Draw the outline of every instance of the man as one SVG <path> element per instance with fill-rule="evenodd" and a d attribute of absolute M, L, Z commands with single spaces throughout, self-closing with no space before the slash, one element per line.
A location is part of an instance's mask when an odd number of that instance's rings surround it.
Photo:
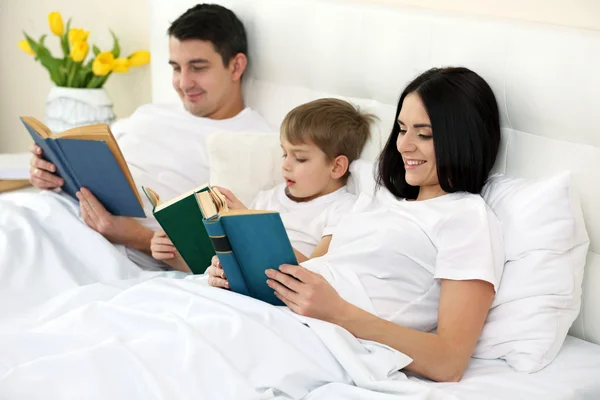
<path fill-rule="evenodd" d="M 138 188 L 148 186 L 167 199 L 209 181 L 208 155 L 204 137 L 213 132 L 250 130 L 268 132 L 273 131 L 259 114 L 244 106 L 242 95 L 241 81 L 248 62 L 246 33 L 243 25 L 233 12 L 221 6 L 210 4 L 199 4 L 183 13 L 169 28 L 169 63 L 173 69 L 173 86 L 179 95 L 186 111 L 153 105 L 142 106 L 128 119 L 116 123 L 112 128 Z M 149 256 L 151 239 L 158 226 L 153 218 L 141 219 L 113 216 L 104 208 L 89 190 L 82 188 L 78 194 L 81 214 L 86 224 L 113 243 L 126 246 L 128 257 L 142 267 L 156 266 L 156 261 Z M 43 159 L 40 147 L 32 146 L 30 182 L 39 189 L 56 189 L 64 183 L 55 174 L 55 166 Z M 147 216 L 151 216 L 151 206 L 146 201 L 144 207 Z"/>

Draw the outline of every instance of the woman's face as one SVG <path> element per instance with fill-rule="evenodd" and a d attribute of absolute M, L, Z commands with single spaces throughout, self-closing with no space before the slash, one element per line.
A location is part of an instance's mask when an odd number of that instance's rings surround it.
<path fill-rule="evenodd" d="M 419 198 L 441 191 L 438 179 L 432 129 L 430 120 L 425 108 L 418 94 L 414 92 L 407 95 L 403 102 L 397 122 L 400 130 L 397 142 L 397 148 L 403 159 L 406 172 L 406 181 L 410 186 L 420 186 Z"/>

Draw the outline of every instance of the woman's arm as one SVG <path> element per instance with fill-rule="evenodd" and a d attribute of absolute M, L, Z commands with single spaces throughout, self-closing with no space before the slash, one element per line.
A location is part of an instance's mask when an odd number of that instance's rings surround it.
<path fill-rule="evenodd" d="M 493 286 L 488 282 L 477 280 L 460 281 L 442 280 L 438 316 L 437 333 L 427 333 L 397 325 L 351 305 L 347 306 L 345 312 L 335 316 L 330 322 L 340 325 L 359 338 L 378 342 L 396 349 L 415 360 L 405 369 L 436 381 L 453 382 L 459 381 L 467 366 L 481 332 L 494 296 Z"/>
<path fill-rule="evenodd" d="M 334 323 L 346 329 L 356 337 L 385 344 L 406 354 L 414 360 L 406 369 L 436 381 L 458 381 L 467 366 L 482 329 L 494 296 L 494 290 L 492 284 L 479 280 L 456 281 L 442 279 L 437 333 L 427 333 L 400 326 L 369 313 L 343 300 L 323 277 L 302 267 L 285 265 L 280 267 L 280 271 L 268 270 L 269 286 L 274 289 L 277 296 L 296 313 Z M 296 280 L 287 275 L 295 276 Z"/>

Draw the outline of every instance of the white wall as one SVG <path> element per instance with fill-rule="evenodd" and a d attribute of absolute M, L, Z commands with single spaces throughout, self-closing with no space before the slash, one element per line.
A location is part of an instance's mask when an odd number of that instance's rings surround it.
<path fill-rule="evenodd" d="M 428 9 L 488 16 L 554 24 L 589 29 L 600 30 L 600 0 L 369 0 L 367 1 L 389 4 L 395 4 Z"/>
<path fill-rule="evenodd" d="M 30 143 L 28 136 L 18 120 L 18 115 L 30 115 L 43 118 L 45 110 L 45 99 L 51 83 L 45 70 L 17 48 L 16 43 L 22 39 L 23 30 L 36 37 L 47 32 L 47 14 L 51 11 L 60 11 L 65 19 L 72 15 L 74 22 L 73 27 L 83 27 L 92 31 L 90 42 L 99 44 L 104 50 L 111 47 L 111 39 L 107 29 L 112 28 L 121 40 L 121 46 L 125 54 L 138 49 L 149 49 L 149 8 L 146 0 L 113 0 L 95 1 L 61 0 L 0 0 L 0 109 L 0 152 L 14 152 L 25 151 Z M 600 30 L 600 0 L 368 0 L 375 2 L 470 14 L 507 18 Z M 126 75 L 113 75 L 109 80 L 106 87 L 115 104 L 115 111 L 118 117 L 128 116 L 137 106 L 151 101 L 150 68 L 133 70 Z M 166 60 L 154 60 L 154 62 L 166 62 Z M 54 38 L 48 37 L 48 43 Z"/>
<path fill-rule="evenodd" d="M 23 37 L 23 31 L 36 38 L 46 33 L 50 34 L 46 42 L 56 55 L 62 55 L 58 46 L 58 38 L 50 33 L 47 20 L 47 14 L 52 11 L 60 11 L 66 23 L 69 16 L 73 19 L 71 27 L 81 27 L 92 31 L 88 42 L 97 44 L 102 50 L 111 50 L 113 41 L 108 29 L 112 29 L 120 40 L 122 54 L 126 55 L 136 50 L 143 49 L 149 50 L 149 8 L 146 0 L 114 0 L 92 1 L 60 0 L 0 0 L 0 85 L 0 152 L 15 152 L 26 151 L 30 143 L 29 137 L 17 116 L 30 115 L 43 120 L 45 113 L 45 99 L 52 84 L 46 70 L 29 55 L 25 54 L 16 45 Z M 114 103 L 117 117 L 127 116 L 139 105 L 151 101 L 150 74 L 150 66 L 139 67 L 126 74 L 113 74 L 105 86 Z"/>

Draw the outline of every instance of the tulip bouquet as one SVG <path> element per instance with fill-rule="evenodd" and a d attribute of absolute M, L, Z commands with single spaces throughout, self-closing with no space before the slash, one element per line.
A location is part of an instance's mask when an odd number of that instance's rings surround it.
<path fill-rule="evenodd" d="M 47 35 L 42 35 L 38 42 L 24 32 L 25 38 L 17 44 L 25 52 L 34 56 L 49 72 L 51 80 L 58 86 L 76 88 L 101 88 L 112 73 L 127 73 L 131 67 L 138 67 L 149 63 L 150 55 L 148 51 L 137 51 L 124 58 L 120 57 L 121 53 L 118 39 L 115 34 L 111 31 L 113 38 L 113 46 L 111 51 L 101 51 L 96 45 L 92 46 L 93 57 L 89 57 L 86 61 L 90 48 L 87 40 L 90 32 L 83 29 L 70 27 L 71 19 L 68 20 L 65 28 L 61 14 L 57 12 L 51 12 L 48 17 L 50 29 L 53 34 L 59 37 L 63 54 L 62 58 L 55 58 L 44 44 Z"/>

